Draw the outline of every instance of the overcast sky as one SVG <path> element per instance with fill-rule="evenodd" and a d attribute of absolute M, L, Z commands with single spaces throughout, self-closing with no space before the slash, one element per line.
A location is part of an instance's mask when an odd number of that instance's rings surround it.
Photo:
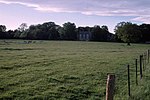
<path fill-rule="evenodd" d="M 57 24 L 61 25 L 64 23 L 69 21 L 74 23 L 78 26 L 91 26 L 98 25 L 103 26 L 101 25 L 106 25 L 108 26 L 110 31 L 113 32 L 113 30 L 116 24 L 122 21 L 128 21 L 139 24 L 144 23 L 150 23 L 150 0 L 0 0 L 0 24 L 2 25 L 6 25 L 7 29 L 14 29 L 18 28 L 21 23 L 26 23 L 29 25 L 33 24 L 37 24 L 46 22 L 51 21 L 55 22 Z"/>

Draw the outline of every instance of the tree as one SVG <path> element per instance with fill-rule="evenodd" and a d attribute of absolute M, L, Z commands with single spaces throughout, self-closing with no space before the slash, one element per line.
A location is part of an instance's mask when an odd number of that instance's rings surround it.
<path fill-rule="evenodd" d="M 60 27 L 61 26 L 54 26 L 56 27 L 51 27 L 49 30 L 50 33 L 48 39 L 52 40 L 56 40 L 60 39 L 60 36 L 58 31 Z"/>
<path fill-rule="evenodd" d="M 58 29 L 60 26 L 55 24 L 54 22 L 44 22 L 46 23 L 35 25 L 31 25 L 27 31 L 26 30 L 27 34 L 27 38 L 30 39 L 40 39 L 49 40 L 47 39 L 54 40 L 59 39 L 59 36 Z"/>
<path fill-rule="evenodd" d="M 59 31 L 61 39 L 68 40 L 77 40 L 77 34 L 76 25 L 74 23 L 68 22 L 66 23 L 65 24 L 64 22 L 63 27 L 60 28 Z"/>
<path fill-rule="evenodd" d="M 0 25 L 0 32 L 6 32 L 6 26 L 4 25 Z"/>
<path fill-rule="evenodd" d="M 13 39 L 14 37 L 14 31 L 13 30 L 9 30 L 5 33 L 7 34 L 7 39 Z"/>
<path fill-rule="evenodd" d="M 39 24 L 37 25 L 31 25 L 27 31 L 27 39 L 43 39 L 38 35 L 41 34 L 42 34 L 41 31 L 40 27 L 42 26 Z"/>
<path fill-rule="evenodd" d="M 119 22 L 115 28 L 115 34 L 116 34 L 118 39 L 122 40 L 124 42 L 139 42 L 141 38 L 141 32 L 139 26 L 137 24 L 133 24 L 129 22 L 120 22 L 120 24 Z"/>
<path fill-rule="evenodd" d="M 51 40 L 54 40 L 59 39 L 59 32 L 58 31 L 59 25 L 57 25 L 53 22 L 45 22 L 47 23 L 43 23 L 41 29 L 42 29 L 42 33 L 43 33 L 45 37 L 43 37 Z"/>
<path fill-rule="evenodd" d="M 150 41 L 150 24 L 143 24 L 139 26 L 142 33 L 142 37 L 141 41 L 143 42 Z"/>
<path fill-rule="evenodd" d="M 106 31 L 108 31 L 108 27 L 105 25 L 104 24 L 101 28 Z"/>
<path fill-rule="evenodd" d="M 4 25 L 0 25 L 0 37 L 1 39 L 6 38 L 6 26 Z"/>
<path fill-rule="evenodd" d="M 21 34 L 21 32 L 20 31 L 16 29 L 15 31 L 14 29 L 14 37 L 15 39 L 19 39 Z"/>
<path fill-rule="evenodd" d="M 113 39 L 112 35 L 113 36 L 114 35 L 110 33 L 107 26 L 105 25 L 104 25 L 101 27 L 102 31 L 102 36 L 103 40 L 101 41 L 112 41 Z"/>
<path fill-rule="evenodd" d="M 27 35 L 27 31 L 26 33 L 27 27 L 28 27 L 26 23 L 22 23 L 18 28 L 18 29 L 13 32 L 15 32 L 14 36 L 15 38 L 26 39 Z"/>
<path fill-rule="evenodd" d="M 104 25 L 101 27 L 99 25 L 95 25 L 92 29 L 92 40 L 95 41 L 114 41 L 114 37 L 113 34 L 109 33 L 108 28 L 108 27 Z"/>
<path fill-rule="evenodd" d="M 22 23 L 19 27 L 18 30 L 21 32 L 25 31 L 27 28 L 28 27 L 26 23 Z"/>
<path fill-rule="evenodd" d="M 102 35 L 102 30 L 99 25 L 95 25 L 92 29 L 92 40 L 94 41 L 98 41 L 102 40 L 101 33 Z"/>

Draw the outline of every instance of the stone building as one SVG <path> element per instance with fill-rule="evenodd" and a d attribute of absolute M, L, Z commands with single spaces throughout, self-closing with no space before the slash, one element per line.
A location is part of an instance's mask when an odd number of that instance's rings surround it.
<path fill-rule="evenodd" d="M 91 32 L 92 28 L 88 27 L 79 27 L 78 30 L 78 37 L 77 35 L 78 39 L 78 40 L 83 41 L 90 41 L 92 37 L 92 33 Z"/>

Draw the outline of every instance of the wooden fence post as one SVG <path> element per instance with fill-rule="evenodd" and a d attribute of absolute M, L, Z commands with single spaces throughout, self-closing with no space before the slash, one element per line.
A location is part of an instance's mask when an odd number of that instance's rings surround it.
<path fill-rule="evenodd" d="M 145 52 L 142 57 L 143 71 L 144 71 L 145 67 Z"/>
<path fill-rule="evenodd" d="M 137 58 L 135 61 L 136 73 L 136 85 L 138 85 L 138 78 L 137 80 L 138 77 L 137 70 L 138 72 L 137 67 Z"/>
<path fill-rule="evenodd" d="M 128 95 L 130 96 L 131 95 L 130 92 L 130 70 L 129 65 L 127 66 L 128 70 Z"/>
<path fill-rule="evenodd" d="M 145 70 L 146 64 L 146 53 L 144 53 L 144 66 L 143 70 Z"/>
<path fill-rule="evenodd" d="M 145 68 L 146 70 L 147 60 L 147 58 L 146 60 L 147 56 L 146 51 L 145 53 Z"/>
<path fill-rule="evenodd" d="M 143 76 L 142 73 L 142 55 L 140 55 L 140 78 L 141 80 Z"/>
<path fill-rule="evenodd" d="M 113 74 L 108 74 L 107 78 L 106 91 L 106 100 L 113 100 L 114 93 L 115 85 L 115 75 Z"/>
<path fill-rule="evenodd" d="M 145 52 L 145 68 L 147 64 L 148 63 L 147 60 L 147 52 Z"/>
<path fill-rule="evenodd" d="M 148 50 L 148 64 L 149 62 L 150 50 Z"/>

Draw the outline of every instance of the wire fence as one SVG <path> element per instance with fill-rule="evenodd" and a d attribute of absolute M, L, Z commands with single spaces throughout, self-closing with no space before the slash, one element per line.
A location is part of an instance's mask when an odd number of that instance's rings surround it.
<path fill-rule="evenodd" d="M 147 51 L 140 55 L 137 59 L 133 60 L 134 61 L 130 63 L 121 67 L 117 70 L 116 71 L 114 74 L 115 76 L 115 90 L 114 95 L 122 96 L 127 95 L 129 97 L 131 96 L 132 92 L 137 85 L 138 87 L 138 85 L 142 79 L 144 74 L 144 72 L 147 68 L 150 61 L 150 50 Z"/>

